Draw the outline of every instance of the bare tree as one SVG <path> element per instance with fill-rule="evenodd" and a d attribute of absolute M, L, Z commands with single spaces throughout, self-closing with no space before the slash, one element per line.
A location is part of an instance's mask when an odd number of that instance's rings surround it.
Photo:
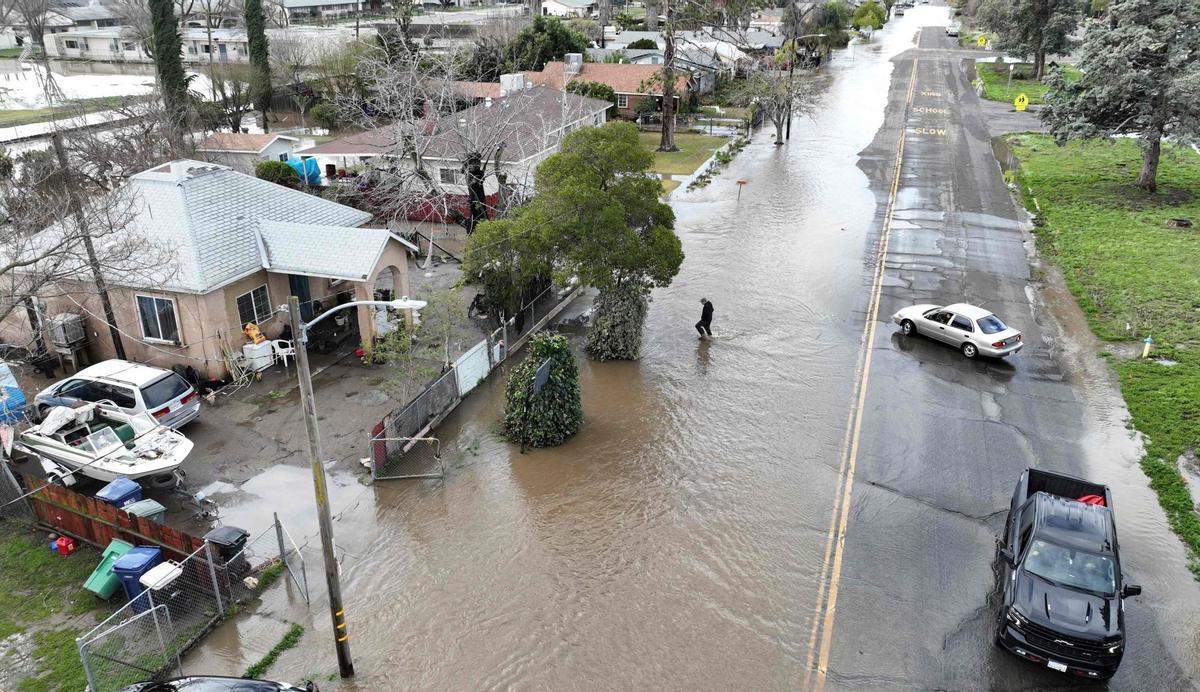
<path fill-rule="evenodd" d="M 249 66 L 241 64 L 224 64 L 214 68 L 212 75 L 213 86 L 225 117 L 225 123 L 233 133 L 240 132 L 242 120 L 254 110 L 252 83 L 252 73 Z"/>
<path fill-rule="evenodd" d="M 231 6 L 231 0 L 195 0 L 199 5 L 199 14 L 203 19 L 206 35 L 210 83 L 211 95 L 212 100 L 217 100 L 217 92 L 214 77 L 214 56 L 212 32 L 214 28 L 219 28 L 224 15 Z"/>
<path fill-rule="evenodd" d="M 360 58 L 359 75 L 369 96 L 346 94 L 336 100 L 343 119 L 370 131 L 370 140 L 380 152 L 367 174 L 368 188 L 363 196 L 384 216 L 397 217 L 425 216 L 456 221 L 470 232 L 481 222 L 521 196 L 521 191 L 531 181 L 511 179 L 502 161 L 521 160 L 552 147 L 562 135 L 563 124 L 582 117 L 577 97 L 545 88 L 517 92 L 498 101 L 465 108 L 472 101 L 454 82 L 457 67 L 455 55 L 421 53 L 393 46 L 393 50 L 375 49 Z M 485 192 L 485 185 L 494 179 L 498 191 L 493 202 Z"/>
<path fill-rule="evenodd" d="M 277 28 L 286 28 L 290 25 L 288 12 L 283 0 L 264 0 L 263 4 L 264 14 L 269 24 Z"/>
<path fill-rule="evenodd" d="M 281 76 L 290 93 L 291 99 L 298 109 L 302 127 L 306 127 L 305 111 L 312 103 L 314 90 L 305 82 L 304 77 L 314 58 L 314 52 L 308 43 L 296 37 L 272 40 L 270 51 L 273 73 Z"/>
<path fill-rule="evenodd" d="M 784 130 L 793 115 L 807 115 L 816 107 L 816 100 L 823 83 L 811 74 L 802 74 L 797 77 L 788 69 L 785 63 L 771 57 L 759 69 L 751 72 L 741 86 L 741 101 L 747 105 L 755 104 L 776 127 L 776 146 L 785 144 Z"/>
<path fill-rule="evenodd" d="M 153 57 L 153 43 L 152 39 L 153 31 L 150 11 L 147 0 L 115 0 L 114 5 L 115 11 L 122 16 L 129 36 L 137 43 L 148 56 Z M 26 0 L 15 0 L 20 3 Z"/>

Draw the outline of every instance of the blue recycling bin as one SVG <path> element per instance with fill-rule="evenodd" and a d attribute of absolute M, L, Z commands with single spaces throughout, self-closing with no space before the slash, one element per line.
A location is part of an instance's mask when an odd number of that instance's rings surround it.
<path fill-rule="evenodd" d="M 138 483 L 123 476 L 118 476 L 96 493 L 95 498 L 119 508 L 123 508 L 140 500 L 142 489 Z"/>
<path fill-rule="evenodd" d="M 140 582 L 140 578 L 161 561 L 161 551 L 159 547 L 139 546 L 133 548 L 113 564 L 112 570 L 121 582 L 128 601 L 133 602 L 135 612 L 143 612 L 151 606 L 149 600 L 144 594 L 145 589 Z"/>

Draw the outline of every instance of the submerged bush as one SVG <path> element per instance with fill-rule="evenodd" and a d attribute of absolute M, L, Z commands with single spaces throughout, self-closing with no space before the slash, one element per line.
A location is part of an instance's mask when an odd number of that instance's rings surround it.
<path fill-rule="evenodd" d="M 612 360 L 636 360 L 640 355 L 643 327 L 648 309 L 648 297 L 644 288 L 628 284 L 624 286 L 602 291 L 595 302 L 595 316 L 587 336 L 587 352 L 591 357 L 601 361 Z"/>
<path fill-rule="evenodd" d="M 547 447 L 560 445 L 579 430 L 583 422 L 583 417 L 577 365 L 568 340 L 562 335 L 544 332 L 534 336 L 529 344 L 526 357 L 511 371 L 506 388 L 506 404 L 503 421 L 504 432 L 509 441 L 518 442 L 523 440 L 533 447 Z M 538 394 L 530 399 L 529 394 L 538 366 L 548 358 L 552 361 L 548 381 Z"/>

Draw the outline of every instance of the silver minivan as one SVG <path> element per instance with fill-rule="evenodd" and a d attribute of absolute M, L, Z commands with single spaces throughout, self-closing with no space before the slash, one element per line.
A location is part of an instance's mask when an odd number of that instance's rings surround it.
<path fill-rule="evenodd" d="M 74 375 L 39 392 L 33 401 L 40 416 L 52 406 L 70 406 L 77 401 L 111 401 L 123 411 L 132 414 L 147 412 L 163 425 L 176 430 L 199 417 L 201 402 L 197 392 L 186 380 L 173 371 L 114 358 L 85 368 Z"/>

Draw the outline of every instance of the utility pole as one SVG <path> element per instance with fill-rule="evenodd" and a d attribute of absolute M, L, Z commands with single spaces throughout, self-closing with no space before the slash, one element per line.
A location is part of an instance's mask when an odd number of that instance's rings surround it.
<path fill-rule="evenodd" d="M 100 298 L 105 320 L 113 343 L 116 358 L 124 360 L 126 356 L 120 331 L 116 325 L 115 313 L 112 305 L 99 259 L 97 255 L 84 212 L 79 190 L 75 189 L 69 161 L 57 125 L 57 121 L 53 121 L 51 133 L 52 146 L 68 198 L 68 205 L 78 231 L 81 235 L 92 277 Z M 49 85 L 52 78 L 50 63 L 42 41 L 38 40 L 36 44 L 40 49 L 40 63 L 46 74 L 46 84 Z M 50 88 L 46 88 L 47 103 L 53 107 L 53 95 Z"/>
<path fill-rule="evenodd" d="M 340 674 L 342 678 L 354 677 L 354 669 L 349 646 L 337 563 L 334 548 L 327 482 L 321 451 L 318 424 L 306 343 L 307 339 L 301 320 L 299 298 L 291 295 L 288 301 L 289 318 L 295 345 L 298 380 L 305 423 L 308 439 L 308 455 L 313 478 L 324 564 L 334 636 Z"/>

